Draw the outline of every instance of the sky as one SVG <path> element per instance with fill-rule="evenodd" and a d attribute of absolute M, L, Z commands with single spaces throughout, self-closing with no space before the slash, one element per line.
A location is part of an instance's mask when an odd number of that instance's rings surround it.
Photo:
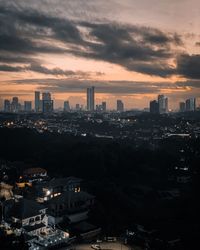
<path fill-rule="evenodd" d="M 63 106 L 63 100 L 69 100 L 73 107 L 77 103 L 85 105 L 86 99 L 86 87 L 95 86 L 96 92 L 96 104 L 106 100 L 109 108 L 115 108 L 117 99 L 123 99 L 126 109 L 148 107 L 150 100 L 157 98 L 158 93 L 168 96 L 170 109 L 176 109 L 179 102 L 191 97 L 199 98 L 200 94 L 200 2 L 195 0 L 68 0 L 0 0 L 0 99 L 10 99 L 14 96 L 19 96 L 20 101 L 33 100 L 35 90 L 51 92 L 57 107 Z"/>

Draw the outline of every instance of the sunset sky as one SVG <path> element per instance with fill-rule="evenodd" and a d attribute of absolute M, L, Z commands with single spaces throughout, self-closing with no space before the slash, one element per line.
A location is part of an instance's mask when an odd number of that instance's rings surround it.
<path fill-rule="evenodd" d="M 57 107 L 62 106 L 63 101 L 68 99 L 72 105 L 79 103 L 85 105 L 85 98 L 86 88 L 92 85 L 96 87 L 96 103 L 107 101 L 109 108 L 113 108 L 117 99 L 123 99 L 126 108 L 141 108 L 148 107 L 149 101 L 161 93 L 169 97 L 170 108 L 177 108 L 179 102 L 189 97 L 200 97 L 200 0 L 194 0 L 51 0 L 0 0 L 0 99 L 10 98 L 14 96 L 19 96 L 20 100 L 33 100 L 35 90 L 52 92 Z"/>

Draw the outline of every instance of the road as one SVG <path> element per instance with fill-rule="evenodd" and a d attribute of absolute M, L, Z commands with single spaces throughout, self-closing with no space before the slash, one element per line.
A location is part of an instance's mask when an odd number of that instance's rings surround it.
<path fill-rule="evenodd" d="M 103 242 L 99 244 L 101 248 L 101 250 L 131 250 L 131 248 L 131 247 L 120 243 L 120 242 Z M 91 244 L 78 244 L 80 245 L 75 245 L 74 248 L 76 250 L 94 250 L 91 248 Z M 132 249 L 133 250 L 133 247 Z"/>

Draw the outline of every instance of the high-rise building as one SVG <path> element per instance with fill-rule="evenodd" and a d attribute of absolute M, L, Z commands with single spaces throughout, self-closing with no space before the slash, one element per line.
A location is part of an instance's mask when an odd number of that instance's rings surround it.
<path fill-rule="evenodd" d="M 64 101 L 64 111 L 69 112 L 70 110 L 70 106 L 69 101 Z"/>
<path fill-rule="evenodd" d="M 32 110 L 32 102 L 30 101 L 24 101 L 24 111 L 27 112 L 31 112 Z"/>
<path fill-rule="evenodd" d="M 45 113 L 52 113 L 53 111 L 53 100 L 43 100 L 42 108 L 42 112 Z"/>
<path fill-rule="evenodd" d="M 18 97 L 13 97 L 11 105 L 11 111 L 15 113 L 19 112 L 20 108 L 19 100 Z"/>
<path fill-rule="evenodd" d="M 180 102 L 179 105 L 179 111 L 181 112 L 185 112 L 186 110 L 186 106 L 185 102 Z"/>
<path fill-rule="evenodd" d="M 102 111 L 105 112 L 106 112 L 106 102 L 102 102 Z"/>
<path fill-rule="evenodd" d="M 51 93 L 49 92 L 46 92 L 42 93 L 42 100 L 45 101 L 50 101 L 51 99 Z"/>
<path fill-rule="evenodd" d="M 4 112 L 11 112 L 11 104 L 9 100 L 4 100 Z"/>
<path fill-rule="evenodd" d="M 159 114 L 159 106 L 158 101 L 154 100 L 152 101 L 150 101 L 150 113 L 155 114 Z"/>
<path fill-rule="evenodd" d="M 4 104 L 3 99 L 0 98 L 0 110 L 4 110 Z"/>
<path fill-rule="evenodd" d="M 40 93 L 39 91 L 35 91 L 35 112 L 39 112 L 41 109 Z"/>
<path fill-rule="evenodd" d="M 102 110 L 102 105 L 96 105 L 96 110 L 97 112 L 101 112 Z"/>
<path fill-rule="evenodd" d="M 102 102 L 102 104 L 96 105 L 96 111 L 99 112 L 106 112 L 106 102 Z"/>
<path fill-rule="evenodd" d="M 196 109 L 196 99 L 194 98 L 189 98 L 190 99 L 187 99 L 185 104 L 186 108 L 186 111 L 195 111 Z"/>
<path fill-rule="evenodd" d="M 158 95 L 158 99 L 159 111 L 160 114 L 167 113 L 168 111 L 168 98 L 166 96 L 162 95 Z"/>
<path fill-rule="evenodd" d="M 95 92 L 94 87 L 91 87 L 87 88 L 87 110 L 90 111 L 94 111 L 95 103 Z"/>
<path fill-rule="evenodd" d="M 123 112 L 124 110 L 124 102 L 123 104 L 122 100 L 117 100 L 117 111 L 119 112 Z"/>
<path fill-rule="evenodd" d="M 49 113 L 53 112 L 53 100 L 51 100 L 51 93 L 47 92 L 43 92 L 45 93 L 42 93 L 42 112 L 45 113 Z"/>

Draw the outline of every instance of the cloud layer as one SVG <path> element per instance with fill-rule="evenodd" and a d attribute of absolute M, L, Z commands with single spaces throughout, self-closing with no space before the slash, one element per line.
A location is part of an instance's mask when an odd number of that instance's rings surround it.
<path fill-rule="evenodd" d="M 146 0 L 138 0 L 134 1 L 128 0 L 123 1 L 115 0 L 88 1 L 76 0 L 63 1 L 57 0 L 26 1 L 0 0 L 0 75 L 7 78 L 13 75 L 15 80 L 6 80 L 10 86 L 24 84 L 36 86 L 42 90 L 46 89 L 57 93 L 74 92 L 83 92 L 88 85 L 94 84 L 100 93 L 127 94 L 157 94 L 162 91 L 168 93 L 180 93 L 184 94 L 190 91 L 193 95 L 200 85 L 200 65 L 199 38 L 198 34 L 188 35 L 172 26 L 169 30 L 161 27 L 160 22 L 166 19 L 159 18 L 155 27 L 149 24 L 155 23 L 156 19 L 152 23 L 152 3 Z M 63 57 L 67 59 L 76 58 L 83 62 L 100 63 L 106 67 L 116 68 L 128 74 L 139 75 L 141 80 L 137 82 L 133 76 L 133 82 L 124 74 L 124 81 L 106 80 L 106 73 L 101 73 L 94 66 L 89 70 L 85 70 L 81 62 L 75 70 L 67 67 L 67 63 L 63 65 L 47 62 L 46 57 L 53 59 Z M 164 1 L 152 0 L 155 12 L 159 15 L 169 16 L 173 9 L 177 9 L 177 15 L 183 19 L 189 0 L 177 1 Z M 134 16 L 140 20 L 139 13 L 147 15 L 146 22 L 135 22 Z M 193 43 L 194 49 L 188 50 L 187 40 L 192 40 L 189 44 Z M 129 18 L 124 18 L 131 13 L 133 22 Z M 6 83 L 1 79 L 0 85 Z M 151 79 L 147 82 L 142 78 Z M 113 75 L 119 73 L 113 70 Z M 195 16 L 194 10 L 192 10 L 193 15 Z M 150 17 L 147 12 L 151 12 Z"/>
<path fill-rule="evenodd" d="M 24 67 L 29 70 L 38 72 L 39 68 L 45 74 L 49 74 L 50 70 L 44 68 L 40 63 L 33 59 L 33 56 L 41 53 L 54 54 L 64 53 L 88 59 L 94 59 L 120 65 L 130 71 L 138 72 L 144 74 L 165 77 L 178 74 L 184 75 L 182 71 L 182 63 L 180 55 L 176 65 L 178 49 L 183 48 L 183 42 L 180 35 L 176 33 L 165 33 L 158 29 L 142 26 L 124 24 L 113 22 L 106 22 L 100 21 L 95 23 L 83 21 L 75 21 L 49 15 L 43 13 L 32 9 L 22 9 L 14 7 L 0 7 L 0 48 L 1 54 L 0 61 L 3 63 L 17 63 L 22 62 L 26 63 L 34 61 L 34 67 Z M 9 71 L 20 71 L 20 68 L 11 66 Z M 1 65 L 0 70 L 9 70 L 9 66 Z M 188 72 L 190 78 L 199 77 L 196 73 L 193 77 L 193 72 Z M 50 71 L 54 74 L 60 70 L 58 69 Z"/>

